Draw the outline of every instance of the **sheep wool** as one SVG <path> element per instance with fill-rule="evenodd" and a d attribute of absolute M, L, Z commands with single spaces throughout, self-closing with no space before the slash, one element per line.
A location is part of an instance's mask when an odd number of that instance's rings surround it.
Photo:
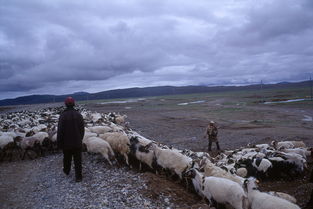
<path fill-rule="evenodd" d="M 13 137 L 9 135 L 1 135 L 0 138 L 0 147 L 1 149 L 9 143 L 14 141 Z"/>
<path fill-rule="evenodd" d="M 109 143 L 113 150 L 123 156 L 124 156 L 127 165 L 129 165 L 128 156 L 129 151 L 130 151 L 129 147 L 130 143 L 129 139 L 125 133 L 123 132 L 107 132 L 109 133 L 101 134 L 98 136 Z"/>
<path fill-rule="evenodd" d="M 295 204 L 290 202 L 286 200 L 269 194 L 264 192 L 260 192 L 257 188 L 257 186 L 255 182 L 256 181 L 254 178 L 250 178 L 245 181 L 245 185 L 244 185 L 247 191 L 248 198 L 250 205 L 251 209 L 266 209 L 270 208 L 281 209 L 300 209 L 300 207 Z"/>
<path fill-rule="evenodd" d="M 86 141 L 85 139 L 85 143 L 87 147 L 87 151 L 93 153 L 98 153 L 102 155 L 109 163 L 111 166 L 112 164 L 110 160 L 110 156 L 114 157 L 114 153 L 109 143 L 98 137 L 89 137 Z"/>
<path fill-rule="evenodd" d="M 219 203 L 226 204 L 226 203 L 230 204 L 233 208 L 237 209 L 241 209 L 246 208 L 247 197 L 242 187 L 237 183 L 228 179 L 217 177 L 212 176 L 208 177 L 205 177 L 203 184 L 203 194 L 207 197 L 211 197 L 216 201 Z"/>
<path fill-rule="evenodd" d="M 165 169 L 169 169 L 175 173 L 182 179 L 183 170 L 184 171 L 192 166 L 192 159 L 174 150 L 168 149 L 162 149 L 160 148 L 156 145 L 154 145 L 154 151 L 156 160 L 158 165 Z"/>

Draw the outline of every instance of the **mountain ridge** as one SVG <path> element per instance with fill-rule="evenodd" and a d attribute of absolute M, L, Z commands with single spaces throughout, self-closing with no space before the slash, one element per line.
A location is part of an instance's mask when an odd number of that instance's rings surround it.
<path fill-rule="evenodd" d="M 90 93 L 82 91 L 75 92 L 71 94 L 58 95 L 46 94 L 39 94 L 17 97 L 18 98 L 0 100 L 0 106 L 20 105 L 29 104 L 49 103 L 54 102 L 63 102 L 66 97 L 72 96 L 78 101 L 105 99 L 131 98 L 138 97 L 157 96 L 170 95 L 181 94 L 202 93 L 219 92 L 226 91 L 249 90 L 257 90 L 261 88 L 261 84 L 253 84 L 255 85 L 239 86 L 195 86 L 193 85 L 176 87 L 178 86 L 166 86 L 144 87 L 137 87 L 122 89 L 118 89 L 103 91 L 95 93 Z M 278 88 L 301 87 L 309 87 L 311 81 L 303 81 L 301 82 L 292 83 L 290 82 L 282 82 L 275 84 L 262 84 L 262 89 Z"/>

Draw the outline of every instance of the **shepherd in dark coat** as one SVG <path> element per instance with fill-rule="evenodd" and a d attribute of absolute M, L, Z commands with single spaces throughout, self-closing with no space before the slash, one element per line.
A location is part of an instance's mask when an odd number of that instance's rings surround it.
<path fill-rule="evenodd" d="M 217 150 L 220 150 L 219 144 L 217 136 L 218 132 L 218 130 L 216 126 L 214 121 L 210 121 L 210 122 L 206 131 L 206 134 L 208 138 L 209 143 L 208 146 L 208 151 L 211 151 L 212 143 L 213 142 L 215 142 L 217 147 Z"/>
<path fill-rule="evenodd" d="M 74 159 L 75 171 L 76 182 L 80 182 L 82 179 L 82 142 L 84 135 L 84 121 L 82 115 L 78 111 L 74 109 L 75 101 L 72 97 L 68 97 L 65 101 L 66 109 L 61 115 L 59 119 L 58 126 L 57 138 L 58 148 L 62 149 L 64 158 L 63 159 L 63 170 L 66 175 L 69 175 L 71 168 L 71 164 L 72 158 Z"/>

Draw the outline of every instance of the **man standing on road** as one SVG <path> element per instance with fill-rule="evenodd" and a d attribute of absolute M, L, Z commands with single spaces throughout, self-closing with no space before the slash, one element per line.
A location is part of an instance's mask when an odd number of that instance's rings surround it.
<path fill-rule="evenodd" d="M 58 122 L 57 143 L 59 148 L 63 150 L 63 172 L 67 175 L 69 175 L 71 168 L 71 164 L 72 158 L 74 159 L 75 171 L 76 182 L 82 181 L 82 140 L 84 136 L 84 121 L 82 115 L 78 111 L 74 109 L 75 103 L 74 99 L 71 97 L 67 97 L 65 101 L 66 109 L 61 115 Z"/>
<path fill-rule="evenodd" d="M 210 122 L 207 128 L 206 133 L 207 138 L 208 136 L 209 143 L 208 147 L 208 151 L 211 151 L 212 142 L 215 142 L 217 147 L 217 150 L 220 150 L 219 143 L 217 138 L 218 130 L 214 122 L 215 121 L 210 121 Z"/>

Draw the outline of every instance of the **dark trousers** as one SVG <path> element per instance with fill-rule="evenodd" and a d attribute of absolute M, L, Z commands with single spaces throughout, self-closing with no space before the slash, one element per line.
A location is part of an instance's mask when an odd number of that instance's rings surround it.
<path fill-rule="evenodd" d="M 313 209 L 313 191 L 312 189 L 311 193 L 309 202 L 308 202 L 304 208 L 305 209 Z"/>
<path fill-rule="evenodd" d="M 82 150 L 80 149 L 66 149 L 64 150 L 63 151 L 64 156 L 63 161 L 63 169 L 64 173 L 69 174 L 69 173 L 71 169 L 71 164 L 72 158 L 74 159 L 75 171 L 75 175 L 76 179 L 81 179 L 82 177 Z"/>
<path fill-rule="evenodd" d="M 208 151 L 211 151 L 212 145 L 212 141 L 209 141 Z M 218 150 L 220 150 L 219 142 L 218 141 L 214 142 L 216 143 L 217 149 Z"/>

